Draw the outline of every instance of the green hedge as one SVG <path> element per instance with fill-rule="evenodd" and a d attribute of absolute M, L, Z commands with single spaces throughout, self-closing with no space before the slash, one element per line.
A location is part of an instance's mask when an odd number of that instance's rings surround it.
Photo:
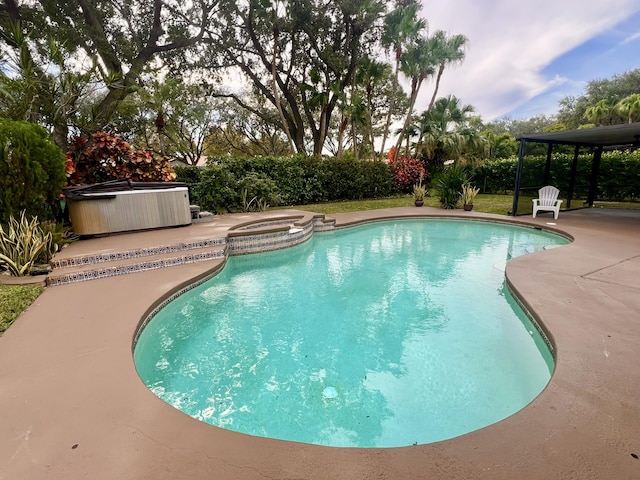
<path fill-rule="evenodd" d="M 393 187 L 392 172 L 386 163 L 379 161 L 359 161 L 350 159 L 320 158 L 301 156 L 289 157 L 219 158 L 210 158 L 207 167 L 175 167 L 179 180 L 190 184 L 191 202 L 199 205 L 206 210 L 220 212 L 252 209 L 261 203 L 273 206 L 280 205 L 300 205 L 332 201 L 387 197 L 396 193 Z M 246 203 L 254 197 L 258 200 L 248 207 Z"/>
<path fill-rule="evenodd" d="M 624 152 L 620 151 L 603 153 L 599 173 L 597 198 L 604 200 L 619 200 L 640 198 L 640 150 L 632 152 Z M 517 158 L 513 158 L 488 161 L 474 170 L 474 183 L 481 188 L 483 193 L 503 193 L 512 192 L 514 187 L 517 163 Z M 526 156 L 523 165 L 521 187 L 525 189 L 530 188 L 534 191 L 543 185 L 546 155 Z M 553 154 L 551 162 L 550 175 L 548 183 L 556 186 L 566 192 L 570 182 L 570 175 L 573 158 L 573 154 Z M 574 197 L 587 197 L 593 158 L 591 154 L 579 155 L 576 173 L 576 179 L 574 189 Z"/>

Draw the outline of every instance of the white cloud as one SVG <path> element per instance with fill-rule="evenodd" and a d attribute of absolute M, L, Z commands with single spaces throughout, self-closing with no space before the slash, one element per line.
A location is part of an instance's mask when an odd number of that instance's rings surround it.
<path fill-rule="evenodd" d="M 614 26 L 640 9 L 639 0 L 611 0 L 604 2 L 597 0 L 536 0 L 524 3 L 511 0 L 451 0 L 425 3 L 423 14 L 428 20 L 430 31 L 443 30 L 451 34 L 463 34 L 470 38 L 465 61 L 460 66 L 444 70 L 439 96 L 454 94 L 466 104 L 472 104 L 484 119 L 488 120 L 507 113 L 536 96 L 565 84 L 570 88 L 576 88 L 567 78 L 545 78 L 540 71 L 555 59 Z M 425 84 L 417 105 L 418 110 L 425 109 L 433 92 L 433 85 Z"/>
<path fill-rule="evenodd" d="M 621 45 L 625 45 L 630 43 L 638 39 L 640 39 L 640 32 L 638 32 L 624 39 L 620 44 Z"/>

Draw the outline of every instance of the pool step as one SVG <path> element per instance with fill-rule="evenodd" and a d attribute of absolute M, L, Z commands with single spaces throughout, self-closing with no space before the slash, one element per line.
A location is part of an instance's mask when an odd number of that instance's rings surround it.
<path fill-rule="evenodd" d="M 262 252 L 294 246 L 307 240 L 314 231 L 333 230 L 336 221 L 317 214 L 306 213 L 257 219 L 247 215 L 248 220 L 235 225 L 223 222 L 204 224 L 196 229 L 199 239 L 185 242 L 169 243 L 159 246 L 147 247 L 150 237 L 158 241 L 157 235 L 163 235 L 166 239 L 171 230 L 161 230 L 153 232 L 140 232 L 119 236 L 90 239 L 81 251 L 95 248 L 95 252 L 81 255 L 70 255 L 71 249 L 62 251 L 51 261 L 52 271 L 47 278 L 46 285 L 51 286 L 68 284 L 199 262 L 219 260 L 228 256 Z M 122 245 L 125 241 L 130 245 L 127 250 Z"/>
<path fill-rule="evenodd" d="M 226 242 L 217 241 L 200 248 L 184 248 L 184 243 L 168 247 L 155 247 L 151 249 L 131 250 L 123 252 L 111 252 L 107 254 L 93 255 L 85 257 L 74 257 L 57 261 L 51 263 L 53 268 L 46 281 L 46 286 L 55 286 L 104 278 L 193 263 L 220 259 L 226 256 Z M 160 248 L 160 253 L 149 253 L 156 248 Z"/>
<path fill-rule="evenodd" d="M 119 251 L 109 251 L 70 257 L 60 256 L 53 259 L 50 263 L 53 269 L 57 269 L 71 267 L 77 267 L 144 257 L 167 254 L 170 255 L 179 252 L 211 248 L 224 248 L 226 242 L 226 238 L 214 238 L 216 239 L 199 240 L 191 242 L 182 242 L 174 244 L 131 249 Z"/>

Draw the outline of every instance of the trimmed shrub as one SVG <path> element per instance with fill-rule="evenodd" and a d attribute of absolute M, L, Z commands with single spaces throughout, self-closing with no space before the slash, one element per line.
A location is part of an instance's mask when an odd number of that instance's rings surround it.
<path fill-rule="evenodd" d="M 204 169 L 203 168 L 191 165 L 187 165 L 183 166 L 177 166 L 173 168 L 176 174 L 176 179 L 177 181 L 186 183 L 190 185 L 194 184 L 198 184 L 201 180 L 201 173 Z"/>
<path fill-rule="evenodd" d="M 0 223 L 7 223 L 12 215 L 25 211 L 27 216 L 38 216 L 43 219 L 52 219 L 59 206 L 59 196 L 65 183 L 65 160 L 63 152 L 50 140 L 48 132 L 38 125 L 5 119 L 0 119 L 0 193 Z"/>
<path fill-rule="evenodd" d="M 275 182 L 269 178 L 264 174 L 251 174 L 238 181 L 238 189 L 241 193 L 242 209 L 243 212 L 254 211 L 263 211 L 270 206 L 278 206 L 281 202 L 281 197 L 277 190 L 277 186 Z"/>
<path fill-rule="evenodd" d="M 299 204 L 343 200 L 354 200 L 366 198 L 379 198 L 394 194 L 391 171 L 386 163 L 379 161 L 363 161 L 351 159 L 338 159 L 332 157 L 318 160 L 308 164 L 309 169 L 305 178 L 306 183 L 316 189 L 310 199 L 301 199 Z"/>
<path fill-rule="evenodd" d="M 191 187 L 191 203 L 199 205 L 202 209 L 218 213 L 230 212 L 234 210 L 239 210 L 241 205 L 241 193 L 237 191 L 237 180 L 225 165 L 212 165 L 201 168 L 200 179 L 200 183 Z"/>
<path fill-rule="evenodd" d="M 404 193 L 411 192 L 415 184 L 418 184 L 421 178 L 425 182 L 428 175 L 424 167 L 423 162 L 415 158 L 408 156 L 401 156 L 394 160 L 390 160 L 389 165 L 392 172 L 394 185 L 397 190 Z"/>
<path fill-rule="evenodd" d="M 297 156 L 288 158 L 268 157 L 244 158 L 219 158 L 209 159 L 208 166 L 203 168 L 193 167 L 178 167 L 176 171 L 178 180 L 191 184 L 191 201 L 208 210 L 219 212 L 252 209 L 259 205 L 300 205 L 330 201 L 383 197 L 387 197 L 396 193 L 390 168 L 386 163 L 379 161 L 359 161 L 350 159 L 323 158 Z M 254 203 L 246 207 L 255 196 Z"/>
<path fill-rule="evenodd" d="M 82 185 L 99 183 L 111 180 L 126 179 L 134 181 L 171 181 L 175 179 L 176 175 L 167 159 L 156 158 L 150 150 L 134 150 L 131 145 L 116 134 L 104 132 L 94 132 L 89 139 L 82 137 L 74 137 L 70 143 L 69 150 L 66 155 L 66 173 L 69 185 Z"/>

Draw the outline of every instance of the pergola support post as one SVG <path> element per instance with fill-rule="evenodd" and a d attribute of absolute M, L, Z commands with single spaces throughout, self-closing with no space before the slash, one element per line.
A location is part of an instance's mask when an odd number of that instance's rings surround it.
<path fill-rule="evenodd" d="M 570 182 L 568 190 L 567 209 L 570 209 L 571 203 L 573 197 L 576 178 L 577 166 L 580 148 L 580 146 L 576 144 L 574 151 L 574 155 L 570 175 Z"/>
<path fill-rule="evenodd" d="M 548 145 L 547 154 L 543 179 L 543 186 L 549 185 L 550 179 L 550 173 L 552 154 L 554 145 L 553 143 L 549 143 Z"/>
<path fill-rule="evenodd" d="M 589 207 L 593 207 L 594 202 L 596 198 L 598 188 L 597 183 L 599 175 L 599 171 L 600 167 L 603 148 L 600 146 L 595 149 L 593 158 L 589 189 L 587 202 Z"/>
<path fill-rule="evenodd" d="M 525 150 L 526 140 L 522 139 L 520 141 L 518 157 L 518 162 L 516 170 L 516 177 L 514 189 L 514 195 L 511 214 L 513 216 L 517 216 L 519 198 L 519 194 L 521 183 L 522 172 L 524 156 L 525 156 Z"/>

